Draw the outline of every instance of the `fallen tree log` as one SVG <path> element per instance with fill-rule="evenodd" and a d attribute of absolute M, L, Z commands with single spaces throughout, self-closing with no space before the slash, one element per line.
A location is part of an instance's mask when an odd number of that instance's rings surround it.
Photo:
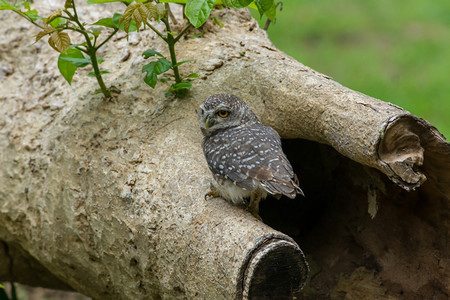
<path fill-rule="evenodd" d="M 203 200 L 211 179 L 200 145 L 201 141 L 195 110 L 207 96 L 217 93 L 234 93 L 248 103 L 265 124 L 273 126 L 285 140 L 286 150 L 298 173 L 307 198 L 293 203 L 285 200 L 262 203 L 262 217 L 269 224 L 291 235 L 305 249 L 312 264 L 313 277 L 302 295 L 313 299 L 318 296 L 341 296 L 371 284 L 376 286 L 370 295 L 449 295 L 449 247 L 447 238 L 449 225 L 450 148 L 444 137 L 431 125 L 398 107 L 348 89 L 296 61 L 274 48 L 246 11 L 223 10 L 216 13 L 225 26 L 205 25 L 202 39 L 185 39 L 178 45 L 180 60 L 198 58 L 183 71 L 201 74 L 191 93 L 184 99 L 172 101 L 164 97 L 164 85 L 152 91 L 142 81 L 142 52 L 149 48 L 165 53 L 165 47 L 148 30 L 132 35 L 128 41 L 123 34 L 105 49 L 105 68 L 114 70 L 108 80 L 122 91 L 115 101 L 106 102 L 93 93 L 96 84 L 80 74 L 69 88 L 57 73 L 54 55 L 43 42 L 27 48 L 24 32 L 31 28 L 26 24 L 1 28 L 6 38 L 1 47 L 4 61 L 14 68 L 1 80 L 0 131 L 1 166 L 0 173 L 0 239 L 4 250 L 1 259 L 0 280 L 10 280 L 59 288 L 72 288 L 96 299 L 159 298 L 259 299 L 275 295 L 288 297 L 298 294 L 306 279 L 307 267 L 302 251 L 293 239 L 252 218 L 250 214 L 219 199 Z M 31 280 L 24 272 L 39 272 L 41 280 Z M 83 6 L 83 14 L 95 20 L 94 12 Z M 367 281 L 350 280 L 358 274 L 365 274 Z M 19 22 L 18 17 L 7 15 L 7 23 Z M 290 212 L 281 210 L 292 205 L 296 207 Z M 411 273 L 413 266 L 421 275 Z M 349 267 L 346 260 L 357 266 Z"/>

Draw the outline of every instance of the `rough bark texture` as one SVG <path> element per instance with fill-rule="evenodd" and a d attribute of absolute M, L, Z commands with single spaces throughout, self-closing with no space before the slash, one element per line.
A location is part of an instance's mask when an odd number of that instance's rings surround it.
<path fill-rule="evenodd" d="M 232 299 L 244 296 L 258 298 L 263 287 L 276 291 L 271 274 L 273 257 L 279 261 L 279 253 L 292 256 L 300 271 L 290 277 L 298 287 L 305 278 L 306 266 L 300 249 L 291 238 L 252 218 L 249 213 L 220 199 L 204 200 L 211 178 L 200 147 L 201 140 L 195 110 L 206 97 L 215 93 L 234 93 L 248 103 L 265 124 L 273 126 L 285 140 L 285 149 L 299 176 L 306 198 L 302 200 L 271 199 L 261 204 L 261 215 L 268 225 L 292 236 L 306 252 L 312 274 L 303 293 L 304 298 L 363 299 L 427 298 L 444 299 L 450 294 L 449 200 L 450 190 L 450 146 L 434 127 L 398 107 L 348 89 L 292 59 L 273 47 L 267 37 L 245 11 L 222 10 L 216 13 L 225 26 L 206 24 L 202 38 L 182 40 L 177 46 L 180 60 L 196 58 L 195 62 L 181 66 L 182 73 L 198 72 L 201 78 L 194 82 L 195 87 L 185 99 L 173 101 L 164 97 L 165 83 L 152 90 L 142 82 L 143 51 L 150 48 L 168 54 L 165 46 L 149 31 L 131 34 L 128 41 L 122 33 L 99 54 L 107 59 L 103 67 L 113 72 L 105 80 L 122 91 L 117 100 L 108 103 L 93 93 L 97 83 L 85 76 L 88 70 L 80 70 L 69 87 L 55 69 L 57 55 L 43 41 L 31 46 L 30 36 L 34 28 L 16 16 L 1 11 L 2 27 L 0 86 L 0 239 L 2 243 L 0 278 L 28 281 L 23 270 L 36 271 L 48 278 L 38 284 L 62 288 L 70 287 L 97 299 L 183 298 Z M 92 21 L 111 15 L 107 6 L 80 7 L 80 14 Z M 31 261 L 28 268 L 18 268 L 18 258 Z"/>

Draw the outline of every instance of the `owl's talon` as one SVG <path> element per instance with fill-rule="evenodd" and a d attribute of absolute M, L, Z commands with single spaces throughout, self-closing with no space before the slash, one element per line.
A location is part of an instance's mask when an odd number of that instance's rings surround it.
<path fill-rule="evenodd" d="M 261 217 L 259 215 L 259 207 L 254 205 L 250 205 L 247 207 L 247 211 L 248 211 L 257 219 L 262 222 L 263 221 Z"/>
<path fill-rule="evenodd" d="M 205 200 L 207 200 L 207 198 L 212 198 L 219 197 L 220 195 L 220 194 L 217 189 L 213 184 L 210 184 L 210 190 L 209 192 L 205 194 Z"/>
<path fill-rule="evenodd" d="M 258 220 L 262 222 L 263 222 L 262 218 L 259 216 L 258 212 L 256 212 L 250 211 L 253 216 Z"/>
<path fill-rule="evenodd" d="M 247 209 L 254 217 L 260 221 L 262 221 L 262 219 L 259 215 L 259 204 L 261 200 L 261 192 L 258 190 L 256 190 L 256 191 L 252 193 L 250 199 Z"/>

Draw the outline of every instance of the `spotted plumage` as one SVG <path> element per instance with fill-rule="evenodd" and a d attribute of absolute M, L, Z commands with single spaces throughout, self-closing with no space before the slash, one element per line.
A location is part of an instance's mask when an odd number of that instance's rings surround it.
<path fill-rule="evenodd" d="M 241 100 L 234 95 L 224 94 L 209 96 L 200 106 L 199 113 L 199 119 L 203 136 L 203 149 L 207 163 L 217 183 L 209 194 L 213 196 L 220 196 L 234 203 L 243 203 L 244 199 L 250 197 L 249 210 L 258 218 L 259 201 L 269 194 L 276 196 L 284 195 L 290 198 L 295 198 L 297 194 L 303 195 L 291 165 L 282 150 L 280 137 L 276 131 L 270 127 L 263 126 L 251 109 Z"/>

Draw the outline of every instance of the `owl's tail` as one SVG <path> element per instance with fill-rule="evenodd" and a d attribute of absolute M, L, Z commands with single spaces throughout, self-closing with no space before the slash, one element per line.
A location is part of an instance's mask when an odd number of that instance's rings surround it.
<path fill-rule="evenodd" d="M 267 192 L 273 195 L 284 195 L 292 199 L 294 199 L 298 194 L 304 196 L 304 193 L 299 186 L 299 182 L 297 177 L 294 173 L 294 177 L 288 181 L 284 181 L 278 180 L 274 178 L 271 180 L 266 181 L 262 181 L 261 184 Z"/>

